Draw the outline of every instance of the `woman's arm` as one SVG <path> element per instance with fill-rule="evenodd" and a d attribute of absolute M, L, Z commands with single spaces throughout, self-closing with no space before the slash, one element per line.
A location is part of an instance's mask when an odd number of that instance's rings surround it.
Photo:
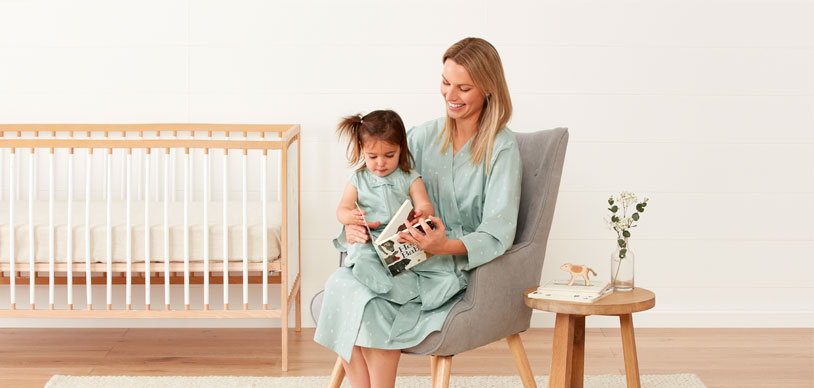
<path fill-rule="evenodd" d="M 456 255 L 463 255 L 467 254 L 467 248 L 461 240 L 455 239 L 448 239 L 446 236 L 445 227 L 440 218 L 433 216 L 429 217 L 436 227 L 433 231 L 425 222 L 425 218 L 420 218 L 419 223 L 423 230 L 428 232 L 423 233 L 412 227 L 412 223 L 409 221 L 405 222 L 406 229 L 400 232 L 401 240 L 409 243 L 418 245 L 419 248 L 429 253 L 437 255 L 445 254 Z"/>
<path fill-rule="evenodd" d="M 483 188 L 484 195 L 481 221 L 474 231 L 461 237 L 461 241 L 465 244 L 469 253 L 467 263 L 462 269 L 469 270 L 486 263 L 501 255 L 512 246 L 515 236 L 521 189 L 522 165 L 517 145 L 513 142 L 503 141 L 500 148 L 495 150 L 491 170 Z"/>
<path fill-rule="evenodd" d="M 358 198 L 358 193 L 356 189 L 352 184 L 348 183 L 346 186 L 336 212 L 337 218 L 339 222 L 345 225 L 364 225 L 365 223 L 363 210 L 357 209 L 356 203 Z"/>
<path fill-rule="evenodd" d="M 497 257 L 511 247 L 514 239 L 518 211 L 522 172 L 522 168 L 518 148 L 513 142 L 502 146 L 493 158 L 492 169 L 483 188 L 479 187 L 471 189 L 484 190 L 484 198 L 481 222 L 474 231 L 454 240 L 447 239 L 445 231 L 440 219 L 432 218 L 438 229 L 425 235 L 408 225 L 406 231 L 401 234 L 402 240 L 415 244 L 425 251 L 436 254 L 468 254 L 468 262 L 465 269 L 472 269 Z M 423 230 L 429 230 L 426 225 L 422 225 Z"/>

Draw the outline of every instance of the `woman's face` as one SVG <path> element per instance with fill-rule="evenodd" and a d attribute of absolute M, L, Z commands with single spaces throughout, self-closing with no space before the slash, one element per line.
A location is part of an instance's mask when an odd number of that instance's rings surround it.
<path fill-rule="evenodd" d="M 485 98 L 485 93 L 480 89 L 476 87 L 468 72 L 465 67 L 451 59 L 447 59 L 444 63 L 441 86 L 440 90 L 446 103 L 446 109 L 448 116 L 455 120 L 464 119 L 475 119 L 479 118 L 482 111 Z"/>

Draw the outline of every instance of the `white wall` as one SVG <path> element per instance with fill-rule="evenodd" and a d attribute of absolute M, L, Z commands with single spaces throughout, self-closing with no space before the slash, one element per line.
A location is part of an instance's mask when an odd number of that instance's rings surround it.
<path fill-rule="evenodd" d="M 438 92 L 441 54 L 452 43 L 465 36 L 480 36 L 492 42 L 502 55 L 516 110 L 510 128 L 522 132 L 568 125 L 571 136 L 543 277 L 562 276 L 557 267 L 563 262 L 585 263 L 607 276 L 614 234 L 604 228 L 605 200 L 613 192 L 627 189 L 652 198 L 631 243 L 637 259 L 637 284 L 657 292 L 657 308 L 637 316 L 637 326 L 814 326 L 814 129 L 814 3 L 810 1 L 540 1 L 518 2 L 462 1 L 441 2 L 323 1 L 44 1 L 0 0 L 0 122 L 174 122 L 301 123 L 303 131 L 303 219 L 304 303 L 318 291 L 337 263 L 329 240 L 339 227 L 333 215 L 348 170 L 342 167 L 343 149 L 332 132 L 341 115 L 381 108 L 397 109 L 409 127 L 443 114 L 443 104 Z M 202 322 L 43 321 L 1 320 L 0 326 L 272 325 L 267 322 L 206 321 Z M 552 326 L 551 314 L 535 314 L 534 325 Z M 588 319 L 588 326 L 617 325 L 612 320 Z"/>

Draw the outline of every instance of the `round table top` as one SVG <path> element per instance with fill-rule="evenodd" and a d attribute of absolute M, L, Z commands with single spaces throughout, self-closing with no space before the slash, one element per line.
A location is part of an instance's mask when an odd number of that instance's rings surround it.
<path fill-rule="evenodd" d="M 639 288 L 635 288 L 631 291 L 615 291 L 611 294 L 600 299 L 592 303 L 584 303 L 528 298 L 528 294 L 539 288 L 535 286 L 524 291 L 524 296 L 525 304 L 534 309 L 558 313 L 580 315 L 620 315 L 633 313 L 647 310 L 655 306 L 655 294 L 647 289 Z"/>

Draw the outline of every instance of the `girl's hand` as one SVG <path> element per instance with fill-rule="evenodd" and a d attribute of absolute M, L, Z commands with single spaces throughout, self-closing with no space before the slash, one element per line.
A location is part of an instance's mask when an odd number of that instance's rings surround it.
<path fill-rule="evenodd" d="M 346 241 L 350 244 L 357 243 L 366 243 L 370 237 L 368 236 L 367 229 L 364 225 L 346 225 L 345 228 L 346 237 Z M 372 222 L 368 224 L 371 229 L 378 227 L 380 224 L 380 222 Z"/>
<path fill-rule="evenodd" d="M 435 230 L 431 229 L 424 219 L 420 219 L 419 223 L 425 232 L 424 234 L 412 227 L 409 221 L 405 222 L 406 229 L 400 232 L 400 241 L 414 244 L 426 252 L 433 254 L 443 254 L 444 248 L 448 242 L 445 231 L 445 227 L 438 217 L 431 216 L 430 219 L 437 226 Z"/>
<path fill-rule="evenodd" d="M 417 223 L 415 222 L 421 219 L 426 217 L 425 216 L 424 212 L 420 209 L 415 208 L 412 212 L 412 216 L 414 217 L 408 218 L 407 222 L 411 225 Z"/>
<path fill-rule="evenodd" d="M 359 209 L 355 209 L 351 212 L 352 218 L 353 220 L 355 225 L 360 225 L 364 226 L 366 222 L 364 218 L 365 214 L 364 210 Z"/>

